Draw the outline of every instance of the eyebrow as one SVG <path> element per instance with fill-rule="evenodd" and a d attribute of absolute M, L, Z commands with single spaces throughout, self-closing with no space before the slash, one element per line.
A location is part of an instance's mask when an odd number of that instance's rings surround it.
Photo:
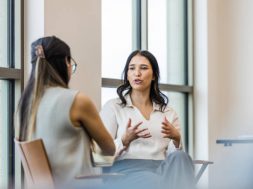
<path fill-rule="evenodd" d="M 140 66 L 147 66 L 148 67 L 150 65 L 144 64 L 140 64 Z M 135 64 L 129 64 L 129 68 L 131 66 L 135 66 Z"/>

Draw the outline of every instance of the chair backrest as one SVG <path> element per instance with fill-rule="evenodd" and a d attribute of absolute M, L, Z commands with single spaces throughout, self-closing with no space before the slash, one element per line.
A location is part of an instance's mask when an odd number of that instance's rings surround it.
<path fill-rule="evenodd" d="M 44 145 L 42 139 L 38 139 L 30 141 L 21 142 L 14 139 L 15 141 L 16 146 L 19 151 L 21 159 L 22 164 L 24 169 L 26 179 L 28 188 L 33 189 L 40 189 L 44 188 L 51 189 L 55 189 L 52 173 L 50 165 Z"/>

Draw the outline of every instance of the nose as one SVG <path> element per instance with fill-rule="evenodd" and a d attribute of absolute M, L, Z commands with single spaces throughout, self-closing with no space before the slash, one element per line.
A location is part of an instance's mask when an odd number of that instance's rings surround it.
<path fill-rule="evenodd" d="M 137 76 L 140 76 L 141 74 L 140 70 L 138 69 L 136 69 L 134 73 L 136 77 Z"/>

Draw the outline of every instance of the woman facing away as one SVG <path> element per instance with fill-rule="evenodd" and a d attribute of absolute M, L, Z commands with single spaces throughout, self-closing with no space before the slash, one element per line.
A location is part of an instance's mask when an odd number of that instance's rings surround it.
<path fill-rule="evenodd" d="M 51 37 L 44 37 L 39 39 L 32 43 L 31 47 L 32 69 L 28 83 L 21 97 L 17 111 L 16 128 L 16 138 L 20 141 L 24 141 L 38 138 L 42 138 L 44 142 L 51 166 L 55 182 L 57 188 L 83 188 L 87 180 L 82 182 L 75 180 L 75 176 L 79 174 L 89 174 L 96 173 L 91 164 L 90 157 L 90 144 L 93 139 L 100 147 L 103 153 L 109 155 L 113 155 L 115 151 L 115 146 L 112 138 L 105 128 L 93 103 L 84 93 L 76 90 L 69 89 L 68 84 L 72 74 L 75 72 L 77 66 L 72 58 L 69 46 L 59 38 L 53 36 Z"/>
<path fill-rule="evenodd" d="M 159 67 L 156 59 L 149 51 L 144 51 L 136 50 L 129 55 L 123 73 L 123 84 L 117 88 L 119 98 L 110 100 L 105 104 L 100 113 L 102 120 L 112 136 L 115 140 L 117 157 L 115 163 L 110 169 L 105 171 L 123 173 L 127 175 L 124 179 L 117 183 L 121 187 L 129 188 L 129 185 L 134 188 L 158 188 L 179 189 L 194 188 L 194 174 L 192 160 L 186 153 L 182 151 L 179 119 L 177 114 L 168 104 L 168 98 L 160 91 L 158 83 L 159 77 Z"/>

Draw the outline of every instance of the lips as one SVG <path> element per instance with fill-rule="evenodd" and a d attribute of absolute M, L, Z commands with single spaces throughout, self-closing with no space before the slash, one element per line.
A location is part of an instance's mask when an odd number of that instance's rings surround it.
<path fill-rule="evenodd" d="M 135 79 L 134 82 L 136 84 L 141 84 L 142 82 L 143 81 L 139 79 Z"/>

